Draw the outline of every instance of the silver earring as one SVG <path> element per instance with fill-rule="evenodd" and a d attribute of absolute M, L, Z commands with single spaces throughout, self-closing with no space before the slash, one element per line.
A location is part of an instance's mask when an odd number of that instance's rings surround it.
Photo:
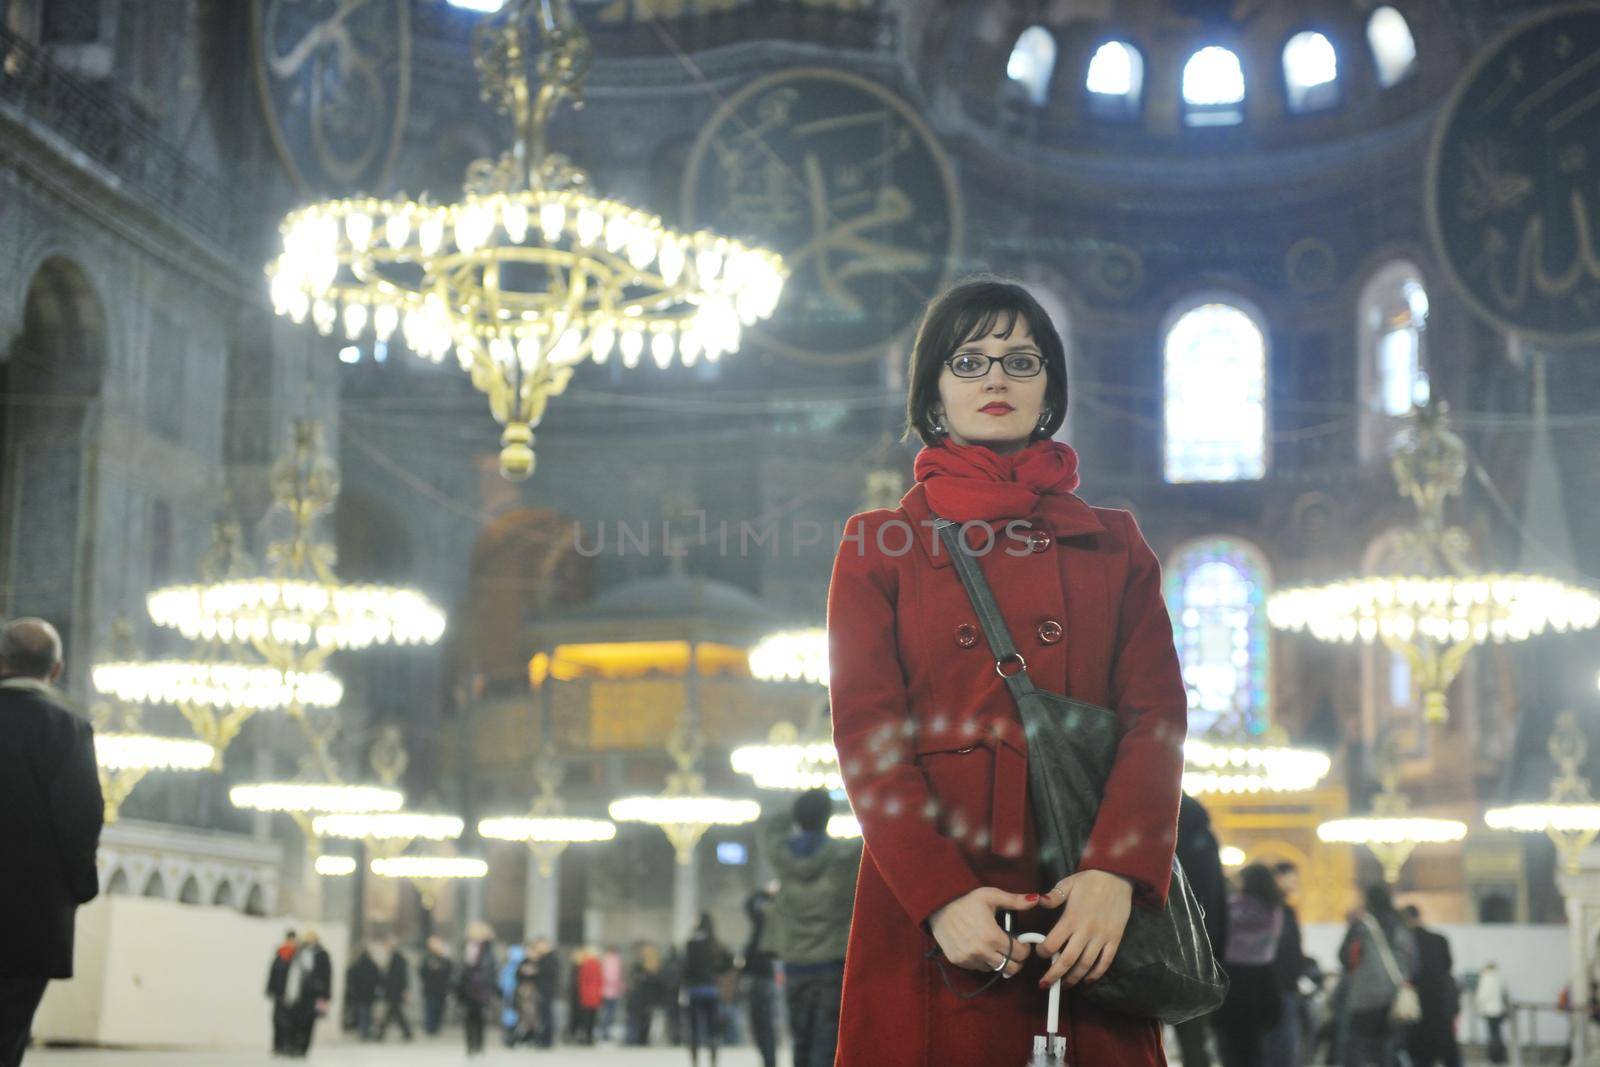
<path fill-rule="evenodd" d="M 1053 413 L 1046 409 L 1042 415 L 1036 428 L 1036 432 L 1042 433 L 1047 431 L 1050 420 Z"/>
<path fill-rule="evenodd" d="M 929 430 L 936 437 L 948 436 L 948 429 L 943 425 L 942 420 L 937 414 L 930 417 Z"/>

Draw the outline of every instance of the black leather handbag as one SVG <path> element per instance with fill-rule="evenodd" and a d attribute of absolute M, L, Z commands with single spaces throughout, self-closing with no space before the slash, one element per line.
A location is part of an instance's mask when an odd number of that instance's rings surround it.
<path fill-rule="evenodd" d="M 999 667 L 1014 663 L 1015 671 L 999 671 L 1018 706 L 1027 742 L 1029 797 L 1038 837 L 1040 870 L 1051 885 L 1074 873 L 1096 819 L 1105 785 L 1120 744 L 1119 722 L 1114 711 L 1039 689 L 1033 684 L 980 567 L 960 544 L 957 523 L 941 518 L 934 523 L 954 563 Z M 1203 912 L 1175 856 L 1167 902 L 1160 911 L 1134 906 L 1113 964 L 1100 980 L 1077 987 L 1074 994 L 1101 1009 L 1175 1024 L 1212 1012 L 1220 1006 L 1229 987 L 1203 926 Z"/>

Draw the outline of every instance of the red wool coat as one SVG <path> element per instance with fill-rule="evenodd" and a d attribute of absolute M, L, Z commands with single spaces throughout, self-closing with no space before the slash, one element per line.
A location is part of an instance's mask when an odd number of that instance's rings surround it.
<path fill-rule="evenodd" d="M 1036 957 L 1018 976 L 964 1000 L 990 977 L 926 958 L 935 943 L 925 923 L 935 910 L 979 886 L 1043 893 L 1027 801 L 1026 748 L 1016 710 L 943 543 L 934 530 L 923 484 L 918 483 L 897 508 L 852 516 L 835 562 L 828 603 L 832 720 L 843 775 L 865 842 L 845 969 L 837 1067 L 1024 1067 L 1046 1016 L 1046 994 L 1037 987 L 1047 962 Z M 1042 513 L 1019 517 L 1027 526 L 995 524 L 998 540 L 979 561 L 1036 685 L 1117 711 L 1125 734 L 1081 865 L 1125 876 L 1135 884 L 1134 907 L 1158 907 L 1165 901 L 1176 836 L 1187 703 L 1155 558 L 1130 514 L 1066 497 L 1053 511 L 1053 527 Z M 1165 1064 L 1157 1023 L 1098 1012 L 1064 990 L 1063 1021 L 1075 1067 L 1142 1067 Z M 1021 913 L 1018 930 L 1048 930 L 1060 911 Z"/>

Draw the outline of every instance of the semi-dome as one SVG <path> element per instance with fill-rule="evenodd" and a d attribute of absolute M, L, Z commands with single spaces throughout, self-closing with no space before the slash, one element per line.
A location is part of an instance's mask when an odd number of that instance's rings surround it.
<path fill-rule="evenodd" d="M 1048 6 L 1033 16 L 1014 5 L 968 2 L 939 9 L 911 37 L 923 49 L 918 63 L 931 98 L 957 104 L 974 129 L 1040 150 L 1138 157 L 1287 150 L 1374 138 L 1395 127 L 1424 127 L 1435 106 L 1450 90 L 1470 49 L 1459 22 L 1436 0 L 1407 0 L 1363 6 L 1343 0 L 1313 0 L 1295 4 L 1209 0 L 1123 0 Z"/>

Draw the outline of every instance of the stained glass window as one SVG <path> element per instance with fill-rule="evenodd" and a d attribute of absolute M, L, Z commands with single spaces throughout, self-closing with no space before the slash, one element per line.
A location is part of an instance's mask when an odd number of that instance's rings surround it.
<path fill-rule="evenodd" d="M 1363 290 L 1360 305 L 1360 332 L 1362 391 L 1364 398 L 1362 424 L 1362 455 L 1369 460 L 1391 452 L 1399 422 L 1415 405 L 1426 405 L 1431 389 L 1427 372 L 1426 341 L 1429 301 L 1417 268 L 1407 261 L 1394 261 L 1376 272 Z"/>
<path fill-rule="evenodd" d="M 1165 477 L 1168 482 L 1232 481 L 1258 479 L 1265 475 L 1265 400 L 1266 348 L 1264 335 L 1254 319 L 1239 307 L 1222 303 L 1205 303 L 1179 316 L 1168 330 L 1164 344 L 1165 404 Z"/>
<path fill-rule="evenodd" d="M 1188 544 L 1169 561 L 1164 573 L 1164 592 L 1172 619 L 1189 702 L 1189 730 L 1194 736 L 1212 732 L 1220 736 L 1259 735 L 1270 726 L 1269 629 L 1265 606 L 1269 580 L 1265 560 L 1254 546 L 1236 539 L 1216 538 Z"/>

